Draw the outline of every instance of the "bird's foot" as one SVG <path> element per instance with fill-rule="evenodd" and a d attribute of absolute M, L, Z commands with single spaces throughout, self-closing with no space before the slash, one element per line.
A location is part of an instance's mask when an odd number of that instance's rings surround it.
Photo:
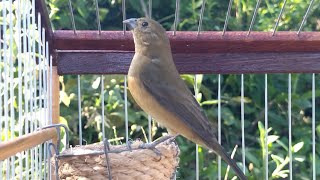
<path fill-rule="evenodd" d="M 131 147 L 132 143 L 132 140 L 130 138 L 126 143 L 127 148 L 131 153 L 132 149 L 132 145 Z"/>
<path fill-rule="evenodd" d="M 169 143 L 173 142 L 177 142 L 175 140 L 177 137 L 178 136 L 181 134 L 176 134 L 172 136 L 171 135 L 167 142 Z"/>
<path fill-rule="evenodd" d="M 140 145 L 139 148 L 145 149 L 149 149 L 153 151 L 156 155 L 161 156 L 161 152 L 157 149 L 156 148 L 157 145 L 163 142 L 174 142 L 175 138 L 180 134 L 176 134 L 175 136 L 171 136 L 169 135 L 161 137 L 153 142 L 149 143 L 145 143 Z"/>

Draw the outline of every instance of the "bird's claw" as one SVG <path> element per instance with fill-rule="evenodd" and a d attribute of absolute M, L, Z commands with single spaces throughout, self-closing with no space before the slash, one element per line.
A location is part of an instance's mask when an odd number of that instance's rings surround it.
<path fill-rule="evenodd" d="M 162 154 L 161 153 L 156 147 L 158 144 L 158 143 L 153 142 L 151 143 L 144 143 L 139 146 L 139 148 L 144 149 L 149 149 L 153 151 L 156 155 L 161 157 Z"/>
<path fill-rule="evenodd" d="M 181 135 L 179 134 L 177 134 L 173 136 L 169 136 L 171 137 L 165 142 L 172 143 L 170 142 L 175 142 L 176 144 L 175 138 L 176 140 L 177 136 Z"/>
<path fill-rule="evenodd" d="M 132 140 L 128 140 L 126 143 L 127 148 L 131 153 L 132 150 L 132 146 L 131 148 L 132 142 Z"/>
<path fill-rule="evenodd" d="M 156 155 L 161 157 L 162 153 L 161 155 L 161 152 L 155 147 L 159 144 L 163 142 L 171 143 L 172 142 L 176 142 L 174 141 L 179 134 L 172 136 L 169 135 L 165 136 L 164 136 L 160 138 L 153 142 L 149 143 L 145 143 L 140 145 L 139 148 L 145 149 L 149 149 L 153 151 Z"/>

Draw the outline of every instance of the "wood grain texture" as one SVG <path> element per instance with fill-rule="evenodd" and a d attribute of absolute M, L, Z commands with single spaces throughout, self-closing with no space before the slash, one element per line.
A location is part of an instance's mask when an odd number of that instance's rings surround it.
<path fill-rule="evenodd" d="M 45 29 L 45 33 L 46 41 L 48 41 L 49 45 L 49 47 L 50 55 L 53 51 L 53 32 L 50 19 L 49 16 L 48 11 L 47 9 L 45 0 L 35 0 L 35 5 L 36 17 L 36 21 L 38 16 L 37 14 L 40 13 L 41 17 L 41 21 L 42 27 L 46 28 Z"/>
<path fill-rule="evenodd" d="M 247 36 L 247 32 L 227 32 L 223 37 L 221 32 L 213 31 L 203 32 L 197 37 L 197 32 L 181 31 L 176 36 L 172 36 L 172 32 L 168 32 L 172 50 L 173 53 L 242 53 L 265 52 L 320 52 L 320 32 L 302 32 L 299 36 L 294 32 L 278 32 L 273 37 L 271 32 L 252 32 L 250 36 Z M 96 50 L 127 51 L 134 51 L 134 46 L 131 32 L 127 32 L 125 36 L 122 31 L 102 31 L 100 36 L 97 31 L 77 31 L 77 35 L 71 31 L 54 31 L 54 49 L 61 50 Z"/>
<path fill-rule="evenodd" d="M 57 133 L 56 128 L 50 128 L 42 130 L 41 130 L 30 133 L 14 139 L 4 142 L 0 143 L 0 161 L 4 160 L 18 153 L 34 147 L 47 141 L 57 137 Z"/>
<path fill-rule="evenodd" d="M 52 69 L 52 124 L 59 124 L 60 122 L 60 95 L 59 97 L 60 91 L 60 87 L 59 76 L 57 72 L 57 66 L 53 66 Z M 54 144 L 57 145 L 58 138 L 54 138 L 53 141 Z"/>
<path fill-rule="evenodd" d="M 221 32 L 202 32 L 198 37 L 196 32 L 183 32 L 177 32 L 177 36 L 173 36 L 172 32 L 168 32 L 174 59 L 178 69 L 182 73 L 269 73 L 304 73 L 319 72 L 320 32 L 302 32 L 299 36 L 294 32 L 277 32 L 275 36 L 272 36 L 271 32 L 252 32 L 250 36 L 247 36 L 247 32 L 227 32 L 223 37 Z M 97 31 L 77 31 L 77 35 L 71 31 L 56 31 L 54 34 L 54 47 L 56 50 L 56 58 L 58 61 L 58 70 L 59 74 L 126 74 L 133 56 L 134 46 L 132 35 L 129 31 L 124 35 L 122 31 L 103 31 L 100 36 Z"/>
<path fill-rule="evenodd" d="M 180 73 L 189 73 L 193 74 L 197 73 L 202 74 L 219 74 L 264 73 L 320 73 L 320 53 L 310 52 L 312 53 L 299 52 L 283 53 L 275 52 L 269 53 L 265 52 L 263 53 L 179 53 L 173 54 L 174 61 Z M 89 51 L 85 52 L 73 51 L 57 51 L 57 56 L 59 60 L 58 65 L 58 74 L 62 75 L 69 74 L 127 74 L 134 52 L 122 51 Z"/>

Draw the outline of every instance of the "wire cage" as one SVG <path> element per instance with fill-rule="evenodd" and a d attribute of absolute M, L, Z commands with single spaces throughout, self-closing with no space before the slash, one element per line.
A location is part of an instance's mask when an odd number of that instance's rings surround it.
<path fill-rule="evenodd" d="M 309 17 L 315 11 L 319 9 L 319 3 L 314 0 L 309 1 L 297 28 L 278 31 L 287 6 L 293 11 L 296 4 L 285 0 L 277 7 L 277 14 L 269 32 L 253 31 L 261 8 L 261 0 L 256 1 L 246 31 L 231 31 L 228 26 L 233 19 L 233 6 L 236 2 L 230 0 L 227 4 L 222 26 L 216 29 L 204 29 L 204 25 L 212 20 L 204 16 L 209 0 L 197 1 L 199 13 L 194 31 L 178 31 L 182 22 L 181 11 L 182 2 L 176 0 L 170 29 L 167 33 L 170 40 L 174 60 L 180 74 L 193 74 L 184 76 L 185 81 L 191 85 L 197 99 L 216 123 L 218 141 L 230 152 L 235 147 L 232 153 L 245 174 L 254 179 L 275 179 L 279 178 L 298 179 L 316 179 L 320 176 L 317 170 L 319 157 L 317 151 L 316 98 L 320 95 L 315 87 L 318 83 L 316 75 L 320 70 L 319 58 L 320 44 L 320 33 L 315 31 L 317 27 L 303 31 Z M 132 35 L 123 24 L 122 31 L 102 30 L 98 0 L 93 1 L 97 30 L 77 30 L 73 4 L 71 0 L 62 8 L 69 13 L 71 30 L 53 30 L 47 9 L 48 4 L 43 0 L 2 0 L 0 4 L 1 29 L 0 64 L 0 179 L 50 179 L 60 177 L 65 178 L 57 168 L 58 156 L 52 155 L 60 151 L 68 152 L 67 130 L 79 137 L 72 144 L 80 145 L 70 151 L 92 146 L 83 146 L 89 137 L 84 132 L 91 120 L 97 117 L 101 133 L 95 138 L 102 141 L 109 138 L 108 132 L 112 132 L 116 137 L 110 143 L 122 141 L 128 143 L 136 126 L 129 117 L 134 103 L 127 89 L 127 80 L 126 76 L 134 51 Z M 172 159 L 174 174 L 171 178 L 219 179 L 228 178 L 228 168 L 222 163 L 220 158 L 216 161 L 214 156 L 199 146 L 192 147 L 196 162 L 180 163 L 177 171 L 179 150 L 175 143 L 166 145 L 174 148 Z M 114 82 L 117 78 L 117 96 L 123 98 L 123 105 L 118 107 L 123 109 L 123 124 L 115 128 L 107 128 L 107 116 L 110 99 L 106 99 L 106 93 L 116 93 L 108 88 Z M 61 123 L 66 125 L 75 119 L 63 118 L 59 115 L 69 113 L 67 108 L 60 108 L 60 103 L 69 105 L 72 96 L 77 98 L 76 104 L 78 111 L 77 127 L 67 127 L 61 130 L 55 126 Z M 152 130 L 157 126 L 151 116 L 146 116 L 147 122 L 141 126 L 142 138 L 150 143 L 161 135 L 157 134 Z M 83 106 L 87 99 L 83 98 L 92 83 L 96 92 L 92 96 L 98 97 L 98 109 Z M 200 86 L 205 76 L 214 77 L 211 83 L 216 86 L 211 101 L 205 97 L 205 90 Z M 302 137 L 294 136 L 292 126 L 299 121 L 305 121 L 302 136 L 310 136 L 307 142 Z M 148 8 L 145 2 L 140 1 L 144 15 L 151 17 L 156 9 L 154 1 L 148 0 Z M 105 152 L 117 147 L 106 150 L 107 143 L 101 143 L 98 148 L 103 155 L 102 165 L 115 156 Z M 129 6 L 126 1 L 122 0 L 120 9 L 123 20 L 127 18 L 126 10 Z M 61 82 L 65 81 L 76 86 L 69 97 L 63 89 L 74 86 L 66 86 Z M 235 126 L 241 126 L 238 137 L 228 137 L 228 131 L 233 131 Z M 258 144 L 261 148 L 260 157 L 254 157 L 252 147 Z M 235 83 L 237 92 L 226 92 L 227 83 Z M 298 177 L 294 176 L 300 165 L 309 170 Z M 194 169 L 194 176 L 182 175 L 183 168 Z M 108 163 L 102 171 L 103 177 L 110 177 L 110 168 Z M 252 92 L 262 88 L 263 94 L 246 94 L 246 91 Z M 117 128 L 125 129 L 121 137 L 117 137 Z M 232 106 L 238 108 L 237 112 L 232 112 L 227 106 Z M 277 90 L 277 86 L 285 87 L 287 91 L 283 92 Z M 298 92 L 299 86 L 305 86 L 306 92 Z M 181 149 L 181 154 L 189 152 L 190 147 Z M 89 77 L 94 81 L 89 83 L 82 77 Z M 254 132 L 253 128 L 259 129 L 259 134 L 249 134 Z M 284 127 L 284 123 L 286 128 L 277 130 L 276 126 Z M 181 139 L 177 139 L 178 143 L 187 143 Z M 275 103 L 275 98 L 281 99 L 280 103 Z M 258 171 L 254 168 L 258 165 L 262 166 Z M 143 127 L 147 127 L 149 132 L 144 132 Z M 248 86 L 249 82 L 254 82 L 254 86 Z M 250 104 L 257 104 L 258 108 L 254 108 Z M 144 180 L 145 175 L 136 177 Z M 251 116 L 253 111 L 259 116 Z M 117 77 L 108 78 L 116 73 Z M 270 95 L 276 96 L 270 101 Z M 66 138 L 67 142 L 59 146 Z M 144 170 L 150 172 L 152 167 Z M 88 178 L 97 177 L 90 174 Z M 205 172 L 210 175 L 201 176 Z M 287 119 L 282 122 L 277 119 Z M 121 148 L 127 148 L 124 144 Z"/>

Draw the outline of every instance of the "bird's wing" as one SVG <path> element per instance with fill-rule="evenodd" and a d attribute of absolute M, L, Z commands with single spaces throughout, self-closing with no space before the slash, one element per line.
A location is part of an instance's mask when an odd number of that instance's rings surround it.
<path fill-rule="evenodd" d="M 205 142 L 215 140 L 215 133 L 201 107 L 183 81 L 175 69 L 171 69 L 167 67 L 163 67 L 162 64 L 154 63 L 147 63 L 142 69 L 141 73 L 139 77 L 144 87 L 159 103 L 163 107 L 180 119 L 201 138 Z"/>

